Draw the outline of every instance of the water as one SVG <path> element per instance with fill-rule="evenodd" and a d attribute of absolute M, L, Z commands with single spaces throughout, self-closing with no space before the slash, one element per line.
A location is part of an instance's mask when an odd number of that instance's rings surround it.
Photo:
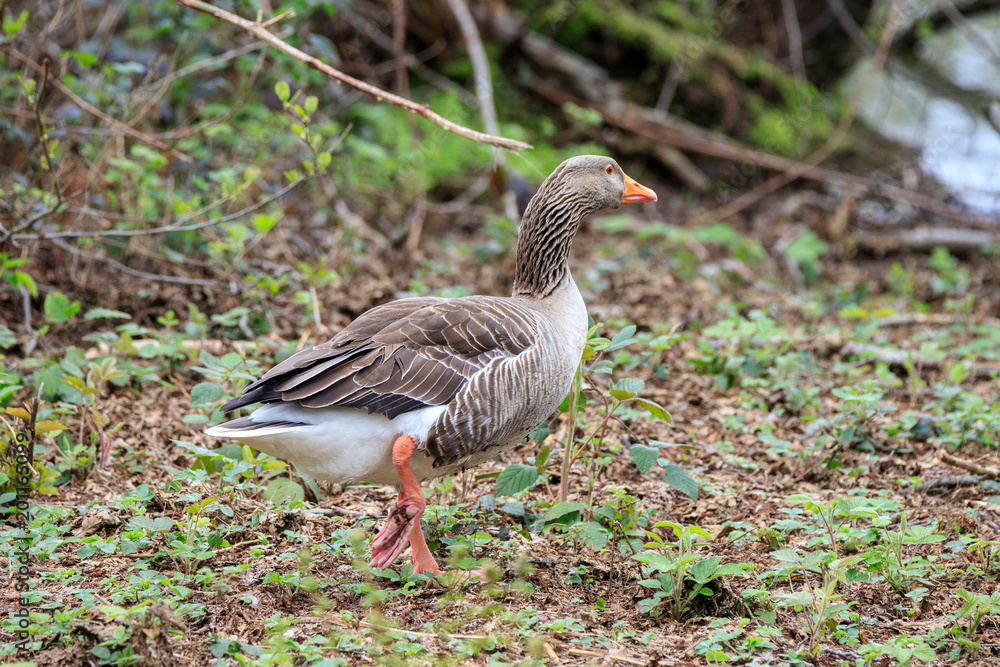
<path fill-rule="evenodd" d="M 890 56 L 885 69 L 872 75 L 872 60 L 860 61 L 842 82 L 846 98 L 851 99 L 870 76 L 875 76 L 862 96 L 859 116 L 865 123 L 887 138 L 918 150 L 920 167 L 953 193 L 956 200 L 975 212 L 1000 217 L 1000 131 L 987 121 L 985 109 L 991 100 L 1000 99 L 1000 11 L 971 15 L 968 20 L 977 37 L 961 26 L 951 25 L 943 27 L 916 45 L 916 61 Z"/>

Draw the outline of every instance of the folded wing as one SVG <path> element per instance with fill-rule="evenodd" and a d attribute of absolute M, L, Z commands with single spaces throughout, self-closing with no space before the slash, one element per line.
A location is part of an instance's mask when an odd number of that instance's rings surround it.
<path fill-rule="evenodd" d="M 253 403 L 296 402 L 311 409 L 333 406 L 357 408 L 394 418 L 403 413 L 426 407 L 449 404 L 490 361 L 499 357 L 515 357 L 532 346 L 530 313 L 511 306 L 509 301 L 486 297 L 444 299 L 420 297 L 392 302 L 366 312 L 328 342 L 298 353 L 276 366 L 222 408 L 227 412 Z"/>

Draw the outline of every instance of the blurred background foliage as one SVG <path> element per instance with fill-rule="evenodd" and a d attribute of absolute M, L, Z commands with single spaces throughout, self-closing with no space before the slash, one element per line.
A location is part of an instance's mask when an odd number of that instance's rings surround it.
<path fill-rule="evenodd" d="M 755 152 L 801 160 L 826 142 L 849 107 L 842 83 L 883 37 L 889 4 L 839 0 L 605 2 L 601 0 L 474 2 L 470 5 L 488 61 L 501 134 L 534 144 L 523 156 L 508 155 L 437 128 L 399 108 L 379 103 L 262 44 L 225 22 L 170 1 L 44 0 L 6 3 L 0 52 L 0 257 L 0 304 L 7 322 L 31 331 L 47 291 L 70 291 L 94 305 L 110 290 L 139 286 L 166 301 L 210 302 L 229 294 L 272 295 L 286 285 L 335 284 L 362 264 L 375 278 L 390 278 L 401 269 L 415 280 L 422 230 L 483 229 L 502 255 L 515 231 L 513 201 L 500 205 L 506 193 L 523 207 L 540 179 L 567 156 L 588 152 L 611 153 L 670 196 L 662 197 L 658 215 L 675 224 L 762 181 L 764 174 L 752 158 Z M 290 43 L 353 76 L 413 99 L 464 126 L 482 127 L 468 44 L 445 0 L 387 2 L 294 0 L 279 7 L 266 2 L 222 2 L 219 6 L 251 18 L 291 11 L 269 28 Z M 900 181 L 899 147 L 860 127 L 841 144 L 835 163 Z M 892 52 L 911 53 L 943 23 L 940 12 L 905 1 Z M 650 118 L 705 146 L 683 154 L 635 130 L 637 119 Z M 717 159 L 718 146 L 737 148 L 748 160 Z M 163 283 L 196 288 L 171 297 L 161 296 Z M 288 230 L 281 243 L 262 243 L 278 225 Z M 277 84 L 289 86 L 284 101 L 275 92 Z"/>

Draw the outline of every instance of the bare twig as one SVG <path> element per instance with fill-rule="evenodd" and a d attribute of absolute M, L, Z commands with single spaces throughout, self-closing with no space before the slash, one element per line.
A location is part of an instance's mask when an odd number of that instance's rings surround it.
<path fill-rule="evenodd" d="M 794 0 L 782 0 L 782 12 L 788 39 L 789 55 L 793 70 L 799 79 L 806 82 L 807 78 L 804 62 L 802 38 L 797 16 Z"/>
<path fill-rule="evenodd" d="M 686 58 L 682 53 L 678 53 L 673 58 L 656 103 L 655 108 L 665 113 L 669 113 L 669 109 L 675 95 L 686 62 Z"/>
<path fill-rule="evenodd" d="M 576 648 L 570 648 L 566 649 L 568 654 L 577 656 L 602 659 L 600 664 L 607 664 L 612 665 L 618 662 L 637 665 L 647 665 L 650 661 L 643 659 L 638 659 L 621 655 L 610 650 L 604 652 L 600 652 Z M 658 660 L 659 664 L 674 664 L 673 661 L 662 662 Z"/>
<path fill-rule="evenodd" d="M 403 53 L 406 34 L 406 13 L 405 0 L 391 0 L 391 8 L 393 19 L 393 39 L 394 55 Z M 398 59 L 395 70 L 396 88 L 403 95 L 409 98 L 409 84 L 406 67 L 402 59 Z"/>
<path fill-rule="evenodd" d="M 189 225 L 182 224 L 200 216 L 224 203 L 238 192 L 228 197 L 215 201 L 199 210 L 183 216 L 171 224 L 147 229 L 124 230 L 68 231 L 33 234 L 13 234 L 14 238 L 21 241 L 40 239 L 117 237 L 137 237 L 198 230 L 214 226 L 243 217 L 279 199 L 306 180 L 306 178 L 298 178 L 273 194 L 252 205 L 235 212 L 203 222 Z M 82 212 L 103 216 L 103 212 L 90 209 L 81 209 Z"/>
<path fill-rule="evenodd" d="M 881 363 L 904 367 L 908 365 L 925 370 L 939 370 L 946 367 L 946 361 L 926 357 L 910 350 L 892 349 L 881 347 L 876 345 L 851 341 L 844 341 L 841 346 L 841 352 L 846 355 L 868 358 Z M 995 376 L 1000 375 L 1000 366 L 985 364 L 978 364 L 971 369 L 970 377 L 981 379 L 988 379 Z"/>
<path fill-rule="evenodd" d="M 939 247 L 944 247 L 952 251 L 975 252 L 991 245 L 1000 245 L 1000 231 L 994 231 L 941 227 L 916 227 L 890 232 L 879 230 L 870 232 L 859 230 L 856 236 L 858 246 L 872 252 L 883 253 L 898 251 L 927 251 Z"/>
<path fill-rule="evenodd" d="M 458 23 L 463 36 L 474 72 L 475 89 L 479 108 L 485 130 L 489 133 L 498 135 L 500 131 L 493 95 L 493 88 L 489 65 L 476 23 L 464 0 L 446 0 Z M 517 220 L 519 216 L 515 198 L 511 196 L 504 196 L 505 215 L 512 220 Z M 496 156 L 496 167 L 501 169 L 506 165 L 503 154 Z"/>
<path fill-rule="evenodd" d="M 901 313 L 880 318 L 876 321 L 877 327 L 897 327 L 914 325 L 927 326 L 939 326 L 962 325 L 967 326 L 975 324 L 984 325 L 1000 329 L 1000 318 L 986 317 L 979 321 L 973 323 L 967 316 L 959 315 L 952 315 L 937 313 Z"/>
<path fill-rule="evenodd" d="M 945 16 L 954 24 L 959 28 L 986 53 L 990 55 L 993 61 L 995 66 L 1000 66 L 1000 50 L 998 50 L 996 44 L 985 36 L 973 25 L 968 21 L 951 0 L 936 0 Z"/>
<path fill-rule="evenodd" d="M 126 274 L 158 282 L 199 286 L 228 289 L 234 292 L 238 289 L 235 282 L 228 283 L 212 280 L 188 278 L 151 273 L 131 268 L 112 258 L 85 251 L 58 239 L 50 239 L 53 244 L 74 255 L 107 264 Z"/>
<path fill-rule="evenodd" d="M 751 340 L 751 345 L 794 346 L 798 349 L 808 349 L 823 355 L 840 354 L 846 356 L 860 357 L 862 364 L 872 361 L 899 367 L 911 366 L 922 371 L 934 371 L 946 369 L 948 364 L 964 360 L 930 358 L 912 350 L 896 349 L 849 340 L 838 334 L 828 334 L 796 338 L 790 336 L 756 337 Z M 969 379 L 990 379 L 1000 374 L 1000 365 L 988 363 L 977 363 L 969 368 Z M 708 339 L 709 344 L 720 348 L 732 345 L 733 341 L 726 339 Z"/>
<path fill-rule="evenodd" d="M 476 95 L 484 127 L 491 134 L 499 134 L 499 126 L 494 103 L 490 70 L 483 45 L 475 22 L 464 0 L 446 0 L 458 23 L 462 33 L 473 69 Z"/>
<path fill-rule="evenodd" d="M 33 107 L 37 130 L 43 150 L 45 162 L 45 168 L 51 179 L 53 191 L 60 206 L 63 202 L 62 188 L 59 183 L 52 157 L 52 152 L 47 129 L 41 119 L 41 102 L 50 76 L 49 61 L 47 57 L 43 62 L 38 87 L 34 92 L 35 102 Z"/>
<path fill-rule="evenodd" d="M 292 513 L 309 513 L 323 515 L 333 515 L 350 517 L 354 518 L 358 517 L 365 518 L 385 518 L 363 512 L 338 508 L 304 508 L 293 511 Z"/>
<path fill-rule="evenodd" d="M 425 105 L 419 104 L 352 77 L 332 67 L 279 39 L 259 23 L 248 20 L 200 0 L 178 0 L 181 4 L 206 13 L 228 22 L 246 31 L 280 51 L 345 85 L 372 96 L 378 100 L 394 104 L 423 117 L 449 131 L 472 140 L 517 152 L 530 148 L 529 144 L 514 140 L 475 131 L 444 118 Z"/>
<path fill-rule="evenodd" d="M 869 54 L 875 50 L 875 44 L 864 33 L 855 21 L 848 11 L 842 0 L 826 0 L 829 7 L 845 32 L 860 49 Z"/>

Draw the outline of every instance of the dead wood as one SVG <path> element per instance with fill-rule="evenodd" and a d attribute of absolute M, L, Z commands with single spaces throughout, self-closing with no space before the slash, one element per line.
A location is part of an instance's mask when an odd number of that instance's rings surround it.
<path fill-rule="evenodd" d="M 854 175 L 749 148 L 730 138 L 715 134 L 697 125 L 670 115 L 659 109 L 645 107 L 625 99 L 620 85 L 613 81 L 605 69 L 550 39 L 527 30 L 508 15 L 495 12 L 478 17 L 502 43 L 519 50 L 537 66 L 537 71 L 546 72 L 555 79 L 551 82 L 535 77 L 528 85 L 532 90 L 555 104 L 573 103 L 594 108 L 607 124 L 628 132 L 644 140 L 650 153 L 653 146 L 664 146 L 740 163 L 749 163 L 768 170 L 794 173 L 799 177 L 907 203 L 968 228 L 994 229 L 995 225 L 924 194 L 861 176 Z M 688 171 L 699 171 L 692 165 Z"/>
<path fill-rule="evenodd" d="M 905 367 L 909 365 L 921 371 L 938 370 L 944 369 L 947 364 L 956 361 L 952 359 L 943 360 L 928 358 L 916 352 L 908 350 L 886 348 L 871 344 L 861 343 L 853 341 L 843 341 L 840 349 L 842 354 L 876 361 L 894 366 Z M 1000 374 L 1000 366 L 985 364 L 978 364 L 970 370 L 970 377 L 977 379 L 989 379 Z"/>
<path fill-rule="evenodd" d="M 883 230 L 873 231 L 860 231 L 855 236 L 858 247 L 877 254 L 884 254 L 903 251 L 928 251 L 940 246 L 956 252 L 980 252 L 984 247 L 1000 244 L 1000 230 L 993 231 L 942 227 L 918 227 L 913 229 L 897 230 L 887 232 Z"/>
<path fill-rule="evenodd" d="M 915 492 L 922 492 L 934 488 L 953 488 L 963 486 L 974 486 L 986 477 L 972 475 L 974 476 L 948 476 L 939 478 L 922 483 L 913 488 Z"/>
<path fill-rule="evenodd" d="M 986 466 L 979 463 L 959 458 L 943 450 L 939 450 L 938 456 L 942 461 L 952 466 L 961 468 L 979 476 L 992 479 L 1000 479 L 1000 468 Z"/>

